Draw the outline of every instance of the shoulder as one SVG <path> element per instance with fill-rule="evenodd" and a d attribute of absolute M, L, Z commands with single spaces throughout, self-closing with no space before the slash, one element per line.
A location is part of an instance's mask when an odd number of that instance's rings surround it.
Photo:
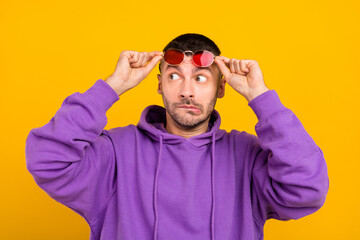
<path fill-rule="evenodd" d="M 112 129 L 104 130 L 103 129 L 101 135 L 105 135 L 112 139 L 117 139 L 126 138 L 128 139 L 136 135 L 139 131 L 137 127 L 135 125 L 131 124 L 130 125 L 122 127 L 110 128 Z"/>
<path fill-rule="evenodd" d="M 249 133 L 245 131 L 241 131 L 234 129 L 233 129 L 229 132 L 226 131 L 225 137 L 226 136 L 228 138 L 233 141 L 242 141 L 240 142 L 249 141 L 257 141 L 258 139 L 259 138 L 255 135 Z"/>
<path fill-rule="evenodd" d="M 245 150 L 250 148 L 250 149 L 254 147 L 254 145 L 258 144 L 259 141 L 257 136 L 252 134 L 245 131 L 241 131 L 233 129 L 229 132 L 224 130 L 226 132 L 225 133 L 222 139 L 222 142 L 234 147 L 234 151 L 236 149 L 241 150 L 239 149 Z"/>

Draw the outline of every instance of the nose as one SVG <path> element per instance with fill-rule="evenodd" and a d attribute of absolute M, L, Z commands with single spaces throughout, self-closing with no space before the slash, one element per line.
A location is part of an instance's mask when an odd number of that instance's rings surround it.
<path fill-rule="evenodd" d="M 181 65 L 183 66 L 184 74 L 185 75 L 184 79 L 181 84 L 179 94 L 179 98 L 182 99 L 190 98 L 194 98 L 194 88 L 193 84 L 194 84 L 191 79 L 191 72 L 193 67 L 194 69 L 194 65 L 192 63 L 192 54 L 190 53 L 186 53 L 184 60 Z"/>
<path fill-rule="evenodd" d="M 181 87 L 179 93 L 179 98 L 182 99 L 190 98 L 194 98 L 194 90 L 193 85 L 190 79 L 184 79 L 180 87 Z"/>

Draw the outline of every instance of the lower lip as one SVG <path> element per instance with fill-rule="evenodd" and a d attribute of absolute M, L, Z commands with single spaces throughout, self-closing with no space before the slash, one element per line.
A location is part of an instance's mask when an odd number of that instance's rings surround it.
<path fill-rule="evenodd" d="M 196 108 L 192 108 L 180 107 L 182 109 L 192 111 L 198 113 L 200 113 L 200 109 Z"/>

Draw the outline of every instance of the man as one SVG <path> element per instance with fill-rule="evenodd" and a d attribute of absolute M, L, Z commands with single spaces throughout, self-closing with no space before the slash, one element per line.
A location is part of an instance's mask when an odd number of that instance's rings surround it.
<path fill-rule="evenodd" d="M 105 80 L 100 79 L 84 93 L 75 93 L 67 97 L 53 118 L 44 127 L 32 129 L 26 141 L 27 169 L 32 173 L 38 185 L 53 198 L 72 209 L 85 218 L 91 229 L 91 239 L 153 239 L 157 240 L 172 239 L 209 239 L 234 240 L 263 239 L 263 227 L 267 219 L 272 218 L 283 220 L 296 219 L 315 212 L 323 205 L 328 189 L 327 167 L 321 150 L 308 134 L 294 113 L 282 105 L 276 92 L 266 87 L 257 61 L 230 59 L 220 55 L 220 51 L 213 41 L 201 34 L 184 34 L 171 41 L 162 51 L 147 52 L 125 51 L 121 53 L 114 73 Z M 106 111 L 127 91 L 142 82 L 160 60 L 157 92 L 162 95 L 165 108 L 158 106 L 149 106 L 143 111 L 139 124 L 104 130 L 107 122 Z M 220 117 L 215 108 L 216 99 L 224 96 L 225 82 L 245 97 L 259 120 L 255 127 L 258 137 L 245 132 L 220 130 Z M 237 104 L 233 103 L 234 112 Z"/>

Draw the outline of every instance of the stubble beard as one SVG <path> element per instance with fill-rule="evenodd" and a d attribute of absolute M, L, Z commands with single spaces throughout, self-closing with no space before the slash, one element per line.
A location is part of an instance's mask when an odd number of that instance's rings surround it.
<path fill-rule="evenodd" d="M 187 98 L 182 99 L 179 103 L 173 103 L 170 107 L 170 105 L 167 99 L 164 94 L 162 94 L 164 105 L 165 108 L 167 112 L 173 120 L 175 122 L 181 127 L 189 129 L 194 128 L 202 124 L 207 121 L 210 117 L 214 109 L 216 103 L 218 91 L 217 91 L 215 95 L 207 105 L 205 109 L 203 105 L 196 103 L 193 99 Z M 206 112 L 205 116 L 201 118 L 196 118 L 196 117 L 189 119 L 187 119 L 183 116 L 175 111 L 176 108 L 181 105 L 191 105 L 196 107 L 199 108 L 201 113 Z M 195 114 L 190 111 L 187 113 L 195 116 L 198 114 Z"/>

